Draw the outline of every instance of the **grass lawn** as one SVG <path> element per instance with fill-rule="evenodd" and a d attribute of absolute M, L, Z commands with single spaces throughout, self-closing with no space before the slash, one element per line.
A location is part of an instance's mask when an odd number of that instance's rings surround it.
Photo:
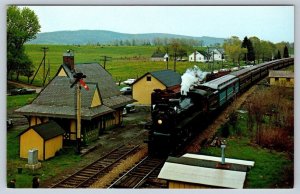
<path fill-rule="evenodd" d="M 18 108 L 30 103 L 37 95 L 38 94 L 27 94 L 25 95 L 19 95 L 11 96 L 7 96 L 7 109 Z"/>
<path fill-rule="evenodd" d="M 254 161 L 255 163 L 254 167 L 248 172 L 245 185 L 246 188 L 288 188 L 292 187 L 293 183 L 293 160 L 289 159 L 288 154 L 284 152 L 277 152 L 273 150 L 265 149 L 251 143 L 250 134 L 246 130 L 246 119 L 245 114 L 239 114 L 239 117 L 237 127 L 242 130 L 242 135 L 238 136 L 233 131 L 232 127 L 230 127 L 231 135 L 226 139 L 227 143 L 225 154 L 226 157 L 231 158 Z M 221 149 L 218 147 L 206 147 L 201 150 L 201 154 L 217 156 L 221 156 Z"/>

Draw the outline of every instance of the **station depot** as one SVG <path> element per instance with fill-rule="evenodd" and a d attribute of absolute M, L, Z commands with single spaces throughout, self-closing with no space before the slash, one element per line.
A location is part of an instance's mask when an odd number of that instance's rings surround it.
<path fill-rule="evenodd" d="M 63 62 L 55 76 L 49 83 L 38 95 L 31 103 L 16 110 L 15 112 L 24 116 L 28 119 L 29 127 L 19 134 L 20 142 L 20 157 L 25 158 L 29 157 L 27 153 L 29 149 L 38 149 L 38 160 L 44 160 L 53 157 L 56 151 L 60 150 L 64 144 L 76 143 L 79 137 L 81 144 L 85 144 L 95 140 L 106 130 L 118 126 L 122 123 L 122 112 L 124 107 L 128 104 L 134 102 L 133 98 L 121 94 L 111 76 L 104 68 L 97 63 L 92 63 L 74 64 L 74 56 L 72 52 L 68 52 L 63 54 Z M 76 114 L 76 87 L 69 87 L 74 80 L 73 76 L 78 72 L 82 73 L 87 76 L 84 80 L 89 90 L 81 89 L 81 131 L 78 126 Z M 32 136 L 36 137 L 36 141 L 29 140 Z"/>

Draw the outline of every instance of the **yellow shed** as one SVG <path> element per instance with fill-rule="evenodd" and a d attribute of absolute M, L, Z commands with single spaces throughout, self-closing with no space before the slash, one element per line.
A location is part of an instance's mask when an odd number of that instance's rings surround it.
<path fill-rule="evenodd" d="M 20 157 L 23 158 L 28 158 L 28 151 L 34 148 L 38 150 L 38 160 L 46 160 L 50 158 L 55 156 L 55 153 L 63 147 L 63 135 L 65 131 L 55 122 L 53 121 L 48 121 L 50 122 L 42 123 L 37 125 L 31 126 L 25 130 L 19 135 L 20 147 Z"/>
<path fill-rule="evenodd" d="M 149 105 L 151 104 L 151 94 L 154 90 L 155 89 L 160 89 L 162 90 L 174 87 L 175 86 L 179 86 L 181 83 L 181 78 L 180 74 L 171 70 L 159 70 L 161 71 L 149 72 L 145 74 L 134 82 L 132 86 L 132 93 L 133 99 L 137 100 L 136 104 Z"/>
<path fill-rule="evenodd" d="M 269 72 L 270 85 L 280 86 L 287 87 L 294 87 L 294 73 L 290 71 L 283 71 L 273 70 Z"/>

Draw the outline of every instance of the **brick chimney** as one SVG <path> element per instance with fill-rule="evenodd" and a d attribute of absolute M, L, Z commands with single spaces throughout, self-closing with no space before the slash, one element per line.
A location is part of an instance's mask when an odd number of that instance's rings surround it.
<path fill-rule="evenodd" d="M 74 55 L 72 51 L 68 50 L 67 52 L 63 54 L 63 63 L 68 66 L 70 70 L 74 70 Z"/>

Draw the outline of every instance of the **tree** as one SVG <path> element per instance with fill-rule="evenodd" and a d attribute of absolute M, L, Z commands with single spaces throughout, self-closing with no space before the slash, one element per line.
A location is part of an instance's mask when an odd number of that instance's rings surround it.
<path fill-rule="evenodd" d="M 255 57 L 254 61 L 254 63 L 256 58 L 258 64 L 259 62 L 262 50 L 261 47 L 261 43 L 260 39 L 254 36 L 255 37 L 250 37 L 249 39 L 251 42 L 253 46 L 254 50 Z"/>
<path fill-rule="evenodd" d="M 235 63 L 236 63 L 237 61 L 238 65 L 240 65 L 240 61 L 241 57 L 248 51 L 246 49 L 241 47 L 242 43 L 240 39 L 239 41 L 239 38 L 235 36 L 233 36 L 230 38 L 225 40 L 223 46 L 226 54 L 230 59 L 231 57 L 232 62 Z"/>
<path fill-rule="evenodd" d="M 254 61 L 255 59 L 255 55 L 253 46 L 251 40 L 246 37 L 248 36 L 246 36 L 243 41 L 242 44 L 242 48 L 246 48 L 247 50 L 243 59 L 248 62 L 249 61 Z"/>
<path fill-rule="evenodd" d="M 276 59 L 281 59 L 281 54 L 279 50 L 278 50 L 277 54 L 275 58 Z"/>
<path fill-rule="evenodd" d="M 284 51 L 283 58 L 288 58 L 289 56 L 288 48 L 285 44 Z"/>
<path fill-rule="evenodd" d="M 272 59 L 273 57 L 274 50 L 274 46 L 273 43 L 269 42 L 271 41 L 266 41 L 262 40 L 261 43 L 260 48 L 261 46 L 261 51 L 262 61 L 265 62 L 263 61 L 268 61 Z"/>
<path fill-rule="evenodd" d="M 23 47 L 24 43 L 35 38 L 36 38 L 36 34 L 40 31 L 40 27 L 41 27 L 39 23 L 38 18 L 33 11 L 26 7 L 21 9 L 16 6 L 9 6 L 7 10 L 7 74 L 11 73 L 12 71 L 17 73 L 17 79 L 20 71 L 26 68 L 26 64 L 30 61 L 24 51 Z"/>

